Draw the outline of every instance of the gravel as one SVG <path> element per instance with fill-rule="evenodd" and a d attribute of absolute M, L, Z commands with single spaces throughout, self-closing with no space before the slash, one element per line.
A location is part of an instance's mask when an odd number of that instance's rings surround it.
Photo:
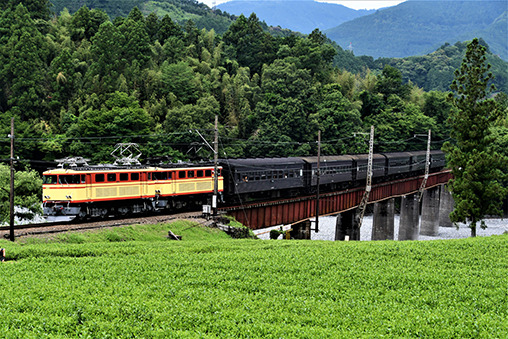
<path fill-rule="evenodd" d="M 458 230 L 456 227 L 439 227 L 439 232 L 437 236 L 426 236 L 420 235 L 418 240 L 433 240 L 450 239 L 469 238 L 471 232 L 469 227 L 464 224 L 459 224 Z M 336 217 L 320 217 L 319 222 L 319 232 L 317 233 L 313 231 L 311 233 L 311 240 L 322 240 L 333 241 L 335 236 L 335 227 Z M 477 236 L 485 236 L 500 235 L 504 233 L 508 233 L 508 219 L 487 219 L 486 223 L 488 227 L 485 230 L 478 227 L 477 230 Z M 372 225 L 373 218 L 371 214 L 364 217 L 362 229 L 361 230 L 361 241 L 371 241 Z M 277 229 L 280 227 L 273 227 L 254 231 L 260 239 L 269 239 L 269 231 L 272 229 Z M 398 239 L 399 217 L 400 216 L 396 215 L 394 224 L 394 239 Z"/>

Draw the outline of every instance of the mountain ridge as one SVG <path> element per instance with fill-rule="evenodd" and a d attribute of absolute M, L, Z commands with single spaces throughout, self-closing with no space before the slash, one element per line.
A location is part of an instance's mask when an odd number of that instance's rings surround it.
<path fill-rule="evenodd" d="M 306 34 L 310 33 L 316 28 L 323 30 L 335 27 L 342 22 L 346 22 L 355 18 L 370 14 L 375 12 L 375 10 L 355 10 L 342 5 L 318 2 L 313 0 L 260 1 L 242 0 L 233 0 L 215 6 L 221 10 L 236 15 L 244 14 L 247 17 L 254 12 L 260 20 L 265 21 L 268 25 L 277 26 Z"/>
<path fill-rule="evenodd" d="M 483 38 L 491 47 L 494 53 L 500 55 L 504 60 L 508 60 L 507 35 L 507 27 L 503 24 L 506 20 L 506 1 L 482 1 L 478 2 L 464 1 L 407 1 L 396 6 L 381 10 L 375 13 L 357 18 L 330 29 L 323 31 L 327 36 L 341 46 L 346 46 L 352 41 L 355 55 L 368 55 L 375 58 L 384 57 L 402 57 L 422 55 L 431 52 L 444 43 L 454 43 L 458 41 L 470 40 L 475 37 Z"/>

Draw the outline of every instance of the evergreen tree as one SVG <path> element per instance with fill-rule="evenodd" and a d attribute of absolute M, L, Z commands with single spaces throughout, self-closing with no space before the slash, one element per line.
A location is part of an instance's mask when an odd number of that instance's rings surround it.
<path fill-rule="evenodd" d="M 120 32 L 122 33 L 125 39 L 122 47 L 123 51 L 123 56 L 128 64 L 132 64 L 136 59 L 143 68 L 151 57 L 151 52 L 148 35 L 146 32 L 146 25 L 144 21 L 134 21 L 129 18 L 119 27 Z"/>
<path fill-rule="evenodd" d="M 400 98 L 405 99 L 409 96 L 410 88 L 407 84 L 402 84 L 402 75 L 400 71 L 392 66 L 386 65 L 383 69 L 381 77 L 378 79 L 377 88 L 378 92 L 384 95 L 384 100 L 387 101 L 390 95 L 394 94 L 399 96 Z"/>
<path fill-rule="evenodd" d="M 165 41 L 171 37 L 183 38 L 183 33 L 181 27 L 174 23 L 170 17 L 168 16 L 170 15 L 165 15 L 162 19 L 160 23 L 158 34 L 158 39 L 160 44 L 164 46 Z"/>
<path fill-rule="evenodd" d="M 264 32 L 258 19 L 254 13 L 248 19 L 242 15 L 229 27 L 228 31 L 224 33 L 223 38 L 225 43 L 232 46 L 229 52 L 230 56 L 237 59 L 238 63 L 242 66 L 249 67 L 252 74 L 256 73 L 261 74 L 262 67 L 264 63 L 271 63 L 275 58 L 276 53 L 275 48 L 275 41 L 269 34 Z"/>
<path fill-rule="evenodd" d="M 130 12 L 127 18 L 132 20 L 136 22 L 145 23 L 145 19 L 144 16 L 138 7 L 134 7 Z"/>
<path fill-rule="evenodd" d="M 455 203 L 455 207 L 449 218 L 454 222 L 470 222 L 471 236 L 476 236 L 476 226 L 479 221 L 482 228 L 486 228 L 484 220 L 485 215 L 501 214 L 502 199 L 507 190 L 502 184 L 502 173 L 501 169 L 506 168 L 506 163 L 501 156 L 490 147 L 493 140 L 491 133 L 491 127 L 500 114 L 498 107 L 493 99 L 487 99 L 490 92 L 494 88 L 487 89 L 489 81 L 493 78 L 491 73 L 485 74 L 491 66 L 485 64 L 486 58 L 486 48 L 480 45 L 477 38 L 467 45 L 467 52 L 460 69 L 456 70 L 455 75 L 451 88 L 455 93 L 450 93 L 449 98 L 458 109 L 450 111 L 451 136 L 455 142 L 445 144 L 443 149 L 447 154 L 448 165 L 454 175 L 449 184 Z"/>
<path fill-rule="evenodd" d="M 14 9 L 21 3 L 29 12 L 32 19 L 42 19 L 44 20 L 48 18 L 50 14 L 50 8 L 51 4 L 49 0 L 2 0 L 0 3 L 0 10 L 5 10 L 9 8 Z"/>
<path fill-rule="evenodd" d="M 159 26 L 160 24 L 158 16 L 153 12 L 151 12 L 146 18 L 146 31 L 149 37 L 151 43 L 153 44 L 157 38 L 157 35 L 159 30 Z"/>
<path fill-rule="evenodd" d="M 93 37 L 91 51 L 93 62 L 88 71 L 89 81 L 91 81 L 91 90 L 99 94 L 103 94 L 107 92 L 114 92 L 119 75 L 123 72 L 126 62 L 122 57 L 122 51 L 125 38 L 115 25 L 108 21 L 101 25 L 97 34 Z"/>
<path fill-rule="evenodd" d="M 109 20 L 109 18 L 105 12 L 100 10 L 96 9 L 89 10 L 86 6 L 83 6 L 73 15 L 70 24 L 70 31 L 72 40 L 77 41 L 84 39 L 90 40 L 98 31 L 101 24 Z"/>
<path fill-rule="evenodd" d="M 8 107 L 25 120 L 31 118 L 44 118 L 45 96 L 45 91 L 44 87 L 46 71 L 44 62 L 47 51 L 43 37 L 37 29 L 26 8 L 21 3 L 11 12 L 13 23 L 10 28 L 10 36 L 4 46 L 0 46 L 0 54 L 5 57 L 5 63 L 0 71 L 6 87 L 7 101 Z"/>

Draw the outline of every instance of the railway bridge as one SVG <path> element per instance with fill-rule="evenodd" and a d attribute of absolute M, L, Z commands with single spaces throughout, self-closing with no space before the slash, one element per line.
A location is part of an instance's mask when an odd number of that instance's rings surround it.
<path fill-rule="evenodd" d="M 394 213 L 394 198 L 401 197 L 401 213 L 398 240 L 417 240 L 419 234 L 428 235 L 437 235 L 439 224 L 447 223 L 451 226 L 448 216 L 453 207 L 453 201 L 450 194 L 443 186 L 452 178 L 449 170 L 439 172 L 430 174 L 427 179 L 424 175 L 375 184 L 370 191 L 368 203 L 374 205 L 374 218 L 372 234 L 372 240 L 384 240 L 393 239 L 394 235 L 393 227 Z M 254 230 L 279 225 L 292 225 L 292 236 L 301 239 L 310 239 L 311 224 L 310 219 L 316 217 L 316 206 L 319 206 L 318 216 L 324 216 L 337 215 L 337 222 L 335 240 L 360 240 L 358 209 L 367 187 L 356 187 L 335 192 L 328 192 L 319 195 L 319 204 L 316 195 L 229 207 L 220 208 L 219 210 L 235 218 L 243 224 Z M 423 199 L 420 199 L 420 189 L 423 189 Z M 420 200 L 422 201 L 420 224 Z"/>

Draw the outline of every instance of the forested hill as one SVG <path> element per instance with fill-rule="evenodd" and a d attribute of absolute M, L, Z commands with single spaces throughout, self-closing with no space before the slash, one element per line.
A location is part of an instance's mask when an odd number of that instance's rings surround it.
<path fill-rule="evenodd" d="M 192 20 L 198 28 L 214 29 L 217 33 L 222 34 L 236 18 L 219 10 L 214 12 L 207 6 L 194 0 L 49 0 L 53 5 L 51 9 L 54 13 L 59 14 L 65 7 L 71 13 L 78 11 L 81 7 L 86 5 L 90 9 L 100 9 L 107 13 L 111 19 L 119 17 L 126 17 L 134 7 L 140 8 L 141 12 L 147 15 L 153 12 L 160 17 L 167 15 L 174 21 L 182 25 L 188 20 Z"/>
<path fill-rule="evenodd" d="M 276 26 L 307 34 L 311 33 L 316 27 L 323 31 L 355 18 L 375 12 L 374 10 L 356 10 L 340 5 L 327 3 L 323 3 L 312 0 L 300 0 L 262 1 L 240 0 L 235 0 L 220 4 L 216 7 L 231 14 L 239 15 L 243 14 L 247 16 L 254 13 L 269 25 Z"/>
<path fill-rule="evenodd" d="M 458 41 L 470 40 L 474 37 L 482 38 L 490 45 L 492 53 L 500 55 L 504 60 L 508 60 L 508 33 L 506 17 L 507 5 L 506 0 L 464 1 L 447 0 L 443 1 L 434 1 L 410 0 L 396 6 L 378 11 L 374 14 L 364 16 L 342 24 L 339 26 L 325 31 L 328 37 L 343 47 L 348 46 L 351 41 L 356 55 L 369 55 L 375 58 L 382 57 L 402 57 L 427 54 L 445 43 L 454 43 Z"/>
<path fill-rule="evenodd" d="M 427 91 L 435 90 L 444 91 L 448 91 L 453 80 L 455 70 L 459 69 L 466 52 L 467 42 L 458 42 L 452 45 L 447 43 L 440 47 L 435 51 L 423 56 L 414 56 L 403 58 L 383 58 L 377 59 L 371 67 L 374 69 L 382 70 L 386 64 L 394 67 L 401 71 L 404 82 L 412 82 Z M 488 48 L 487 57 L 487 61 L 493 67 L 489 70 L 495 75 L 494 84 L 498 90 L 508 93 L 508 63 L 497 56 L 491 53 L 490 48 L 483 40 L 479 41 Z"/>
<path fill-rule="evenodd" d="M 368 145 L 362 133 L 376 125 L 376 151 L 408 151 L 426 147 L 426 139 L 415 138 L 415 134 L 432 130 L 433 147 L 438 148 L 449 136 L 445 121 L 452 107 L 445 92 L 425 92 L 413 82 L 404 81 L 405 73 L 390 65 L 390 61 L 356 58 L 351 53 L 332 46 L 324 34 L 317 29 L 307 36 L 296 34 L 275 37 L 264 30 L 262 22 L 254 15 L 238 17 L 220 36 L 214 30 L 198 29 L 191 20 L 181 25 L 166 15 L 161 18 L 153 13 L 145 15 L 136 7 L 125 17 L 110 18 L 104 11 L 82 7 L 75 13 L 64 11 L 56 17 L 50 15 L 47 0 L 11 0 L 0 3 L 0 159 L 10 159 L 10 118 L 15 117 L 16 155 L 26 161 L 52 160 L 68 156 L 83 156 L 97 162 L 111 161 L 110 153 L 117 142 L 138 142 L 144 156 L 166 156 L 173 160 L 212 157 L 196 130 L 209 139 L 212 135 L 214 116 L 218 115 L 221 154 L 230 157 L 252 157 L 310 155 L 317 153 L 316 136 L 322 130 L 321 155 L 367 152 Z M 499 135 L 491 146 L 503 152 L 508 150 L 507 117 L 499 121 Z M 437 59 L 461 59 L 463 46 L 446 46 L 436 55 Z M 496 107 L 503 110 L 508 107 L 506 94 L 500 92 L 495 98 Z M 399 67 L 417 72 L 429 72 L 415 64 L 411 69 L 403 62 Z M 438 74 L 440 65 L 430 67 Z M 344 70 L 356 68 L 355 74 Z"/>

